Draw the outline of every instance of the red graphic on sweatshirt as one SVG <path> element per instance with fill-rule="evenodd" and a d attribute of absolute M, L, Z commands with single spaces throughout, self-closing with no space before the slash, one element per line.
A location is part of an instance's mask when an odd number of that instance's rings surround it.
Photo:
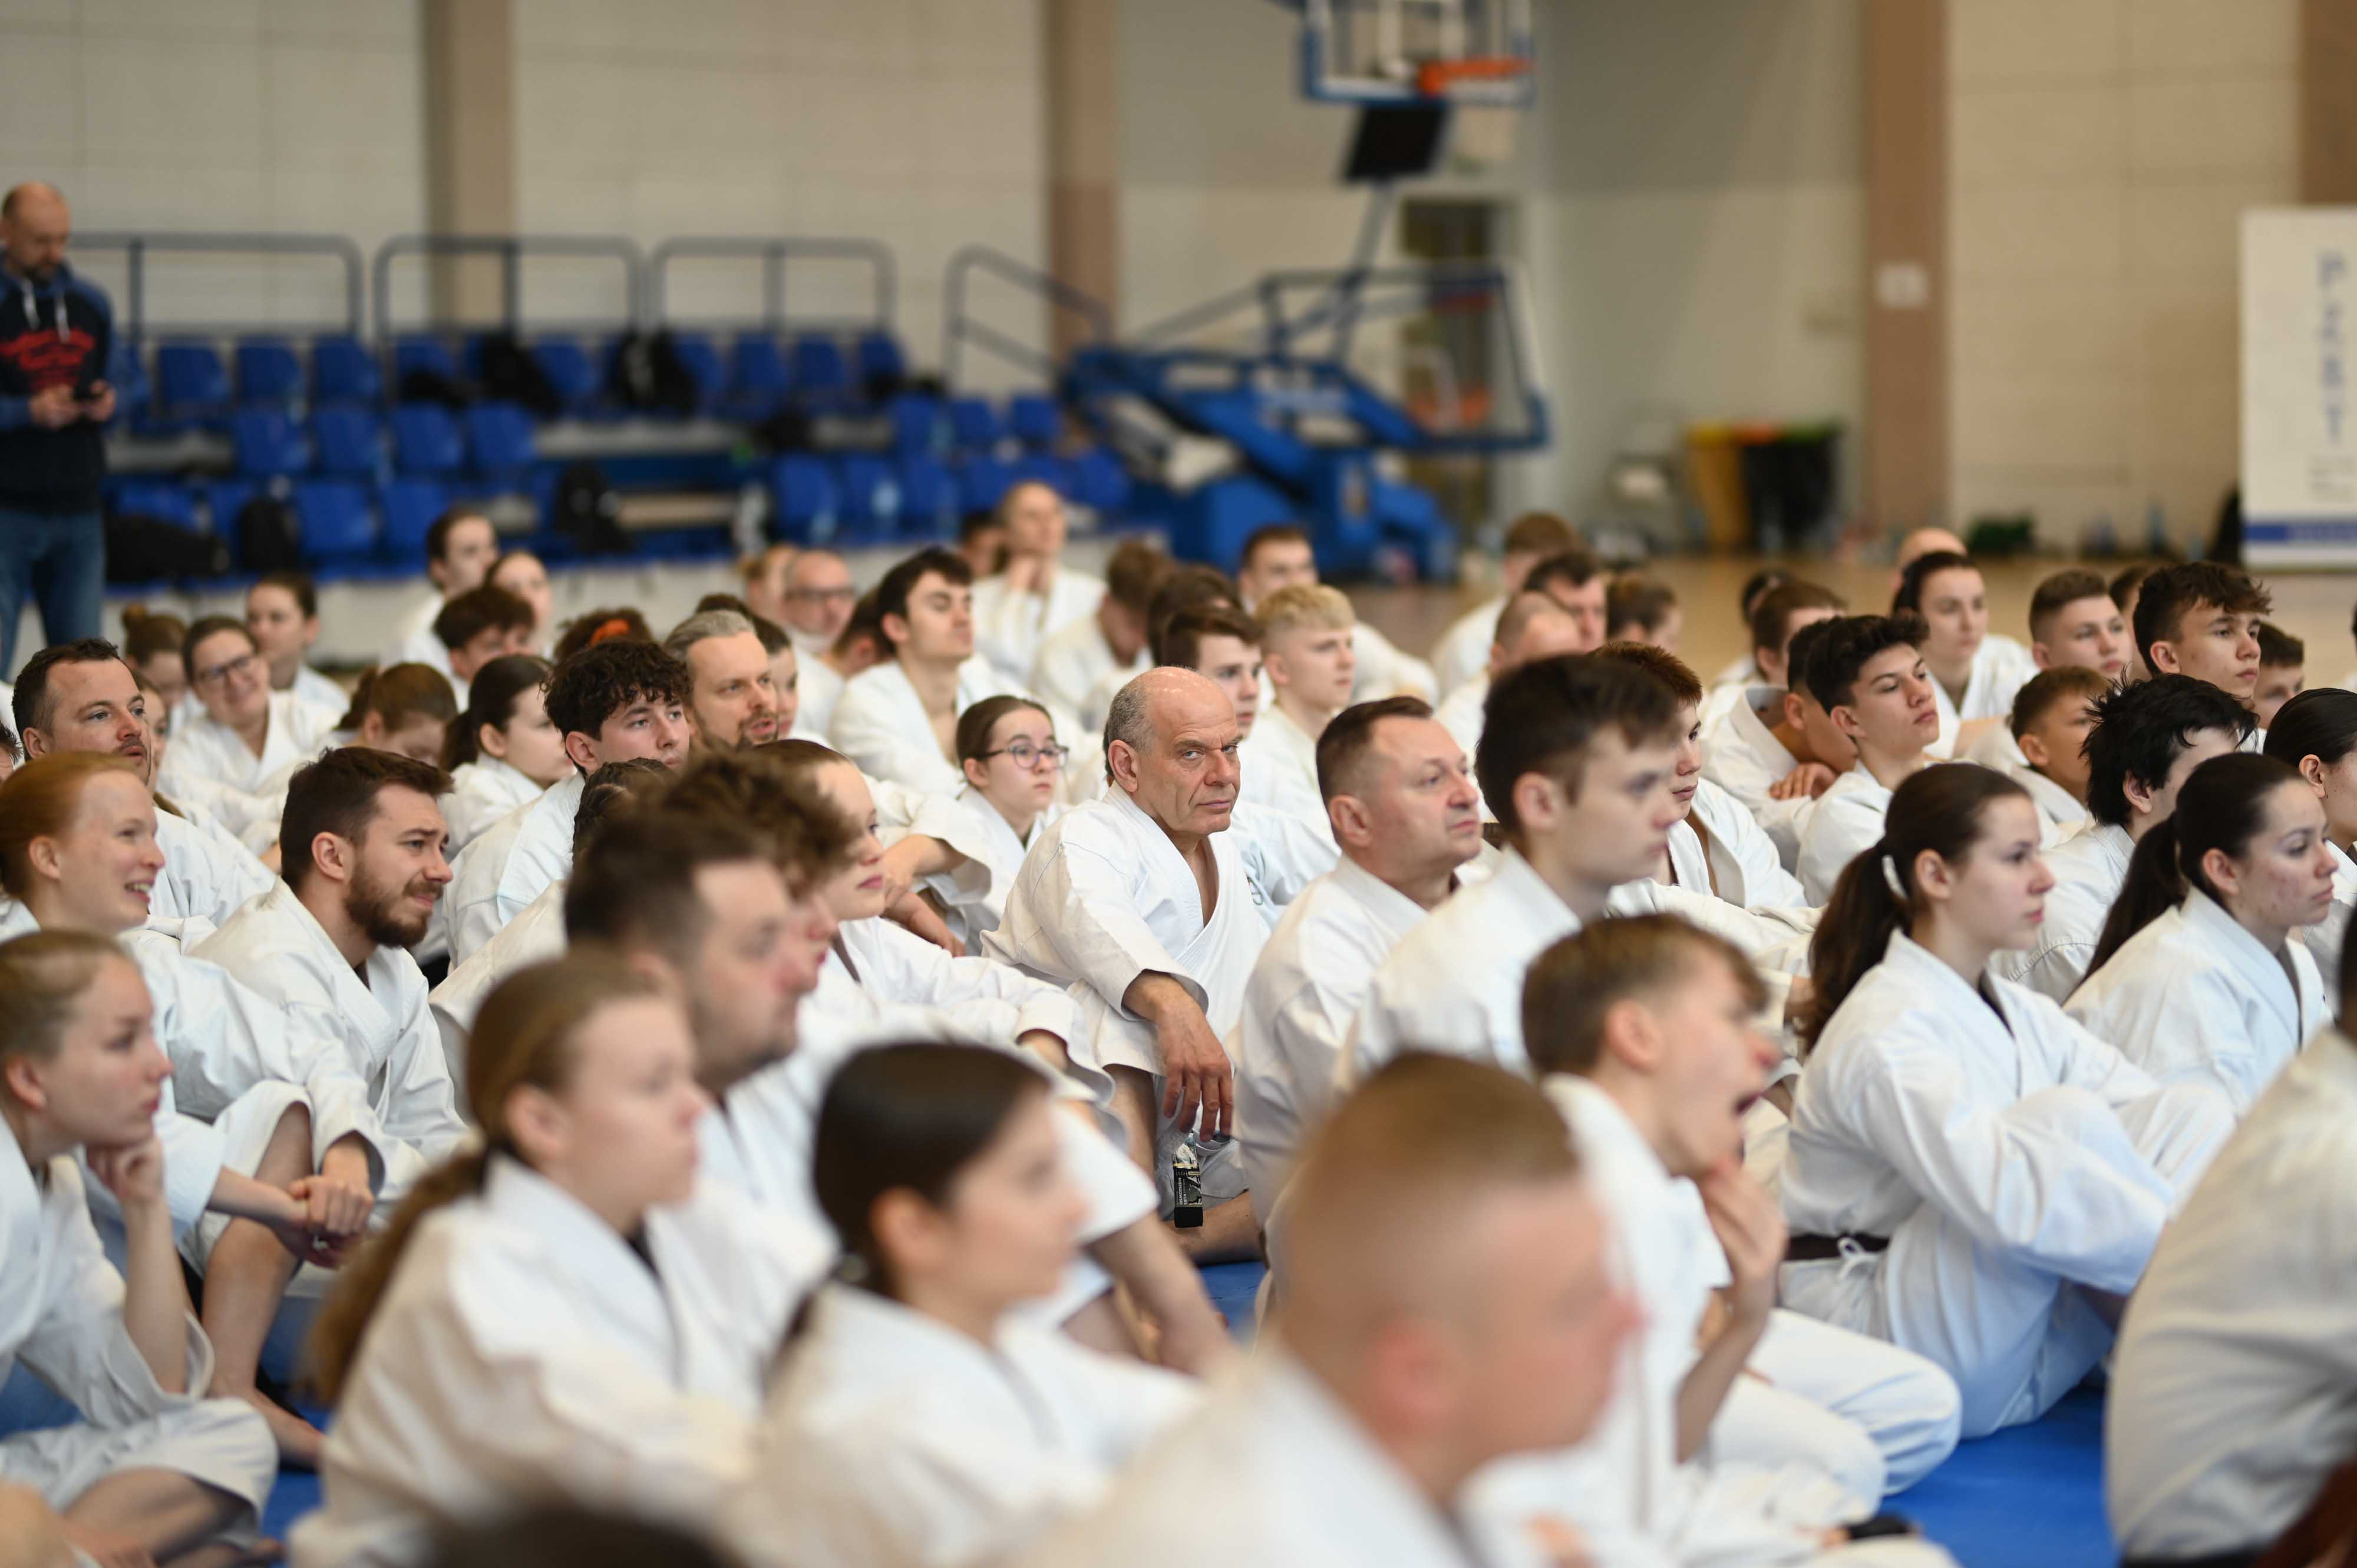
<path fill-rule="evenodd" d="M 70 317 L 67 335 L 61 338 L 54 328 L 37 328 L 22 332 L 13 338 L 0 339 L 0 360 L 14 367 L 25 378 L 31 391 L 38 392 L 52 385 L 75 385 L 84 364 L 97 346 L 94 336 L 71 325 Z"/>

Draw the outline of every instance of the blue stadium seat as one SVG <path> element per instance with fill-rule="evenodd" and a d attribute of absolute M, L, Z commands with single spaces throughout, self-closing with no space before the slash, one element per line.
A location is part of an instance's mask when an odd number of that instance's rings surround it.
<path fill-rule="evenodd" d="M 222 424 L 231 412 L 231 390 L 227 372 L 216 349 L 209 344 L 178 343 L 163 345 L 157 351 L 152 411 L 158 420 L 180 424 Z"/>
<path fill-rule="evenodd" d="M 914 539 L 944 538 L 953 532 L 958 515 L 959 488 L 946 465 L 933 456 L 903 456 L 899 467 L 900 502 L 899 530 L 903 535 Z"/>
<path fill-rule="evenodd" d="M 238 397 L 241 404 L 290 410 L 303 399 L 303 378 L 301 367 L 291 345 L 282 338 L 256 338 L 240 341 L 234 350 Z"/>
<path fill-rule="evenodd" d="M 372 409 L 346 403 L 316 409 L 309 420 L 317 469 L 321 475 L 332 478 L 375 480 L 382 471 L 382 421 Z"/>
<path fill-rule="evenodd" d="M 397 478 L 380 487 L 378 497 L 383 519 L 379 550 L 385 558 L 417 567 L 425 558 L 426 534 L 433 521 L 448 507 L 448 498 L 443 486 L 430 479 Z"/>
<path fill-rule="evenodd" d="M 906 381 L 906 360 L 900 346 L 889 332 L 878 329 L 862 333 L 856 345 L 856 366 L 863 391 L 879 384 L 895 385 Z"/>
<path fill-rule="evenodd" d="M 464 412 L 472 471 L 488 481 L 517 487 L 528 480 L 534 456 L 531 415 L 522 405 L 507 403 L 487 403 L 474 405 Z"/>
<path fill-rule="evenodd" d="M 135 347 L 126 337 L 117 336 L 111 346 L 106 378 L 116 392 L 118 421 L 126 421 L 137 427 L 145 427 L 151 395 L 149 378 Z"/>
<path fill-rule="evenodd" d="M 202 532 L 196 508 L 196 498 L 188 487 L 175 480 L 125 479 L 112 487 L 111 510 L 121 514 L 140 516 L 169 522 L 193 532 Z"/>
<path fill-rule="evenodd" d="M 726 390 L 726 371 L 713 340 L 700 333 L 673 331 L 671 336 L 676 354 L 696 389 L 695 409 L 698 413 L 708 413 L 716 406 Z"/>
<path fill-rule="evenodd" d="M 242 479 L 214 481 L 205 488 L 211 532 L 221 537 L 234 556 L 239 545 L 238 516 L 246 504 L 264 492 L 264 487 L 256 481 Z"/>
<path fill-rule="evenodd" d="M 893 430 L 894 451 L 903 458 L 931 456 L 938 454 L 944 435 L 942 401 L 923 394 L 904 394 L 893 399 L 888 410 Z"/>
<path fill-rule="evenodd" d="M 1125 466 L 1112 450 L 1100 446 L 1085 451 L 1073 462 L 1072 489 L 1067 497 L 1106 517 L 1123 517 L 1128 513 L 1134 484 Z"/>
<path fill-rule="evenodd" d="M 901 504 L 897 475 L 890 461 L 879 456 L 857 453 L 845 455 L 840 461 L 840 489 L 843 513 L 847 521 L 889 525 L 898 518 Z"/>
<path fill-rule="evenodd" d="M 432 477 L 452 473 L 461 468 L 466 453 L 458 425 L 448 410 L 435 403 L 409 403 L 395 407 L 393 416 L 395 468 L 404 476 Z"/>
<path fill-rule="evenodd" d="M 231 422 L 235 472 L 242 477 L 267 479 L 295 475 L 305 471 L 310 465 L 309 445 L 290 414 L 277 408 L 243 408 L 237 411 Z"/>
<path fill-rule="evenodd" d="M 374 403 L 382 399 L 382 384 L 380 368 L 373 355 L 353 337 L 339 335 L 317 338 L 311 349 L 312 399 L 315 403 Z"/>
<path fill-rule="evenodd" d="M 538 339 L 532 347 L 532 355 L 554 388 L 565 413 L 576 415 L 587 413 L 597 402 L 602 386 L 599 372 L 577 340 L 561 338 Z"/>
<path fill-rule="evenodd" d="M 1009 465 L 996 457 L 985 455 L 968 457 L 957 468 L 961 510 L 967 513 L 990 510 L 996 507 L 1014 480 L 1015 475 Z"/>
<path fill-rule="evenodd" d="M 1064 458 L 1049 454 L 1033 452 L 1017 458 L 1011 467 L 1011 479 L 1016 481 L 1046 485 L 1056 491 L 1060 497 L 1071 497 L 1075 482 L 1073 465 Z"/>
<path fill-rule="evenodd" d="M 735 410 L 747 417 L 765 417 L 782 407 L 791 391 L 791 378 L 786 360 L 776 339 L 765 332 L 740 333 L 732 344 L 730 403 Z"/>
<path fill-rule="evenodd" d="M 997 413 L 986 400 L 979 397 L 958 397 L 951 400 L 948 408 L 952 441 L 955 448 L 961 452 L 987 454 L 996 446 L 1002 434 Z"/>
<path fill-rule="evenodd" d="M 351 481 L 321 479 L 298 482 L 294 489 L 293 504 L 299 523 L 302 552 L 307 563 L 316 565 L 351 562 L 373 553 L 378 528 L 364 487 Z"/>
<path fill-rule="evenodd" d="M 791 376 L 796 396 L 807 406 L 818 408 L 840 408 L 855 401 L 850 371 L 839 344 L 828 335 L 814 332 L 801 334 L 794 342 L 791 361 Z"/>
<path fill-rule="evenodd" d="M 400 395 L 400 383 L 412 372 L 430 373 L 455 381 L 460 379 L 459 370 L 444 340 L 434 334 L 412 333 L 397 337 L 393 348 L 393 371 L 396 398 Z"/>
<path fill-rule="evenodd" d="M 774 513 L 772 536 L 793 542 L 823 542 L 834 537 L 839 503 L 834 477 L 825 460 L 803 454 L 791 454 L 779 458 L 771 467 L 770 478 Z"/>
<path fill-rule="evenodd" d="M 1022 392 L 1008 398 L 1006 422 L 1009 432 L 1025 446 L 1035 450 L 1043 450 L 1054 446 L 1061 432 L 1060 413 L 1053 398 L 1042 393 Z"/>

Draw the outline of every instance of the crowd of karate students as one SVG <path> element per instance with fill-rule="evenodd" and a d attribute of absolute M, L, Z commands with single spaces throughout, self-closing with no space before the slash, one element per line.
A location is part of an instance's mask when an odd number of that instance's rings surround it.
<path fill-rule="evenodd" d="M 1255 534 L 1235 579 L 1125 542 L 1100 580 L 1065 567 L 1061 500 L 1025 484 L 958 548 L 914 553 L 863 595 L 837 555 L 776 547 L 673 628 L 617 606 L 554 625 L 546 570 L 460 511 L 430 535 L 433 596 L 354 692 L 307 669 L 317 604 L 299 577 L 256 583 L 242 618 L 131 616 L 125 640 L 48 647 L 18 674 L 0 803 L 0 1565 L 229 1563 L 272 1552 L 259 1521 L 281 1464 L 318 1468 L 325 1501 L 284 1543 L 301 1568 L 421 1565 L 528 1508 L 543 1543 L 676 1530 L 757 1568 L 1141 1563 L 1202 1551 L 1248 1563 L 1726 1568 L 1949 1561 L 1884 1505 L 1953 1451 L 2108 1378 L 2108 1506 L 2130 1563 L 2311 1563 L 2345 1543 L 2357 1391 L 2357 1050 L 2334 1026 L 2357 879 L 2357 692 L 2302 683 L 2263 585 L 2210 563 L 2046 578 L 2019 639 L 1991 629 L 1981 571 L 1947 535 L 1910 536 L 1887 611 L 1770 572 L 1744 589 L 1749 657 L 1706 683 L 1674 652 L 1684 610 L 1659 584 L 1607 572 L 1561 519 L 1533 513 L 1505 536 L 1504 587 L 1418 660 L 1360 624 L 1295 528 Z M 1240 1359 L 1195 1264 L 1266 1258 L 1259 1348 Z"/>

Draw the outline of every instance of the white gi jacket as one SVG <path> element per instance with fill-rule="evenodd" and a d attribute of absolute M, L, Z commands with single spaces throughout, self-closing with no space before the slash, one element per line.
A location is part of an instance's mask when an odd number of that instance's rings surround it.
<path fill-rule="evenodd" d="M 1772 734 L 1769 714 L 1781 721 L 1783 688 L 1756 685 L 1745 688 L 1743 700 L 1731 703 L 1716 722 L 1706 724 L 1703 778 L 1724 790 L 1749 811 L 1774 844 L 1787 871 L 1797 865 L 1800 841 L 1817 800 L 1805 796 L 1789 800 L 1771 799 L 1768 790 L 1799 767 L 1798 761 Z"/>
<path fill-rule="evenodd" d="M 156 882 L 151 894 L 151 923 L 197 918 L 216 926 L 225 922 L 244 902 L 277 885 L 279 879 L 235 838 L 213 826 L 194 822 L 159 807 L 156 812 L 156 839 L 166 859 L 163 873 Z"/>
<path fill-rule="evenodd" d="M 1812 906 L 1799 880 L 1784 868 L 1778 849 L 1752 816 L 1732 795 L 1705 778 L 1698 780 L 1688 820 L 1677 823 L 1671 832 L 1670 854 L 1681 889 L 1714 895 L 1724 901 L 1745 908 L 1785 910 L 1798 918 Z M 1696 819 L 1711 837 L 1707 851 L 1691 824 Z"/>
<path fill-rule="evenodd" d="M 830 745 L 870 776 L 944 796 L 953 795 L 964 780 L 958 764 L 942 753 L 919 695 L 897 660 L 887 659 L 850 680 L 834 705 L 827 732 Z M 986 697 L 1015 690 L 987 660 L 971 658 L 959 667 L 955 705 L 960 713 Z"/>
<path fill-rule="evenodd" d="M 2313 926 L 2302 929 L 2295 934 L 2308 948 L 2316 963 L 2331 1014 L 2337 1017 L 2341 1001 L 2339 971 L 2341 950 L 2352 910 L 2357 908 L 2357 865 L 2339 844 L 2329 844 L 2333 863 L 2333 904 L 2323 920 Z"/>
<path fill-rule="evenodd" d="M 2135 845 L 2124 827 L 2092 822 L 2083 831 L 2043 853 L 2042 858 L 2056 882 L 2045 899 L 2043 918 L 2032 948 L 2000 951 L 1992 958 L 1991 972 L 2061 1004 L 2072 996 L 2084 978 L 2110 911 L 2124 885 Z"/>
<path fill-rule="evenodd" d="M 299 666 L 289 691 L 298 701 L 333 711 L 339 721 L 351 707 L 351 694 L 340 683 L 307 665 Z"/>
<path fill-rule="evenodd" d="M 1935 679 L 1932 683 L 1940 724 L 1938 739 L 1925 749 L 1942 759 L 1952 757 L 1962 723 L 1987 718 L 2003 721 L 2010 715 L 2013 702 L 2021 686 L 2040 671 L 2027 648 L 2011 637 L 1989 632 L 1975 651 L 1961 703 L 1951 699 L 1944 686 Z"/>
<path fill-rule="evenodd" d="M 1111 692 L 1152 667 L 1150 655 L 1144 648 L 1125 664 L 1117 664 L 1093 612 L 1052 633 L 1042 642 L 1028 673 L 1028 691 L 1077 718 L 1084 729 L 1102 729 Z"/>
<path fill-rule="evenodd" d="M 1821 906 L 1828 901 L 1841 874 L 1857 855 L 1880 840 L 1893 790 L 1882 784 L 1860 763 L 1841 777 L 1817 800 L 1801 840 L 1796 872 L 1810 905 Z"/>
<path fill-rule="evenodd" d="M 974 585 L 973 609 L 976 653 L 987 660 L 1009 688 L 1028 678 L 1043 644 L 1056 633 L 1093 615 L 1107 590 L 1103 579 L 1059 565 L 1051 568 L 1045 594 L 1012 591 L 1004 574 L 987 575 Z"/>
<path fill-rule="evenodd" d="M 2071 1018 L 2162 1083 L 2204 1082 L 2226 1094 L 2238 1116 L 2247 1112 L 2309 1036 L 2332 1021 L 2315 961 L 2298 940 L 2287 940 L 2281 957 L 2269 952 L 2221 906 L 2196 888 L 2136 933 L 2073 993 L 2065 1008 Z"/>
<path fill-rule="evenodd" d="M 551 885 L 570 876 L 576 819 L 587 779 L 578 771 L 490 824 L 453 863 L 454 875 L 436 915 L 447 926 L 452 966 L 461 964 Z"/>
<path fill-rule="evenodd" d="M 278 776 L 313 759 L 342 717 L 343 707 L 330 709 L 307 703 L 291 692 L 272 692 L 267 700 L 267 724 L 263 753 L 257 757 L 233 730 L 211 717 L 200 703 L 191 703 L 172 733 L 156 785 L 167 796 L 184 790 L 187 779 L 210 780 L 247 796 L 262 796 Z"/>
<path fill-rule="evenodd" d="M 1437 701 L 1441 689 L 1432 666 L 1397 648 L 1379 628 L 1361 619 L 1353 628 L 1354 682 L 1351 699 L 1354 703 L 1403 693 L 1415 695 L 1429 703 Z"/>
<path fill-rule="evenodd" d="M 451 1081 L 454 1101 L 462 1115 L 469 1112 L 465 1082 L 468 1044 L 481 1007 L 499 984 L 522 969 L 562 956 L 568 948 L 563 906 L 567 881 L 555 881 L 464 962 L 454 966 L 428 999 Z"/>
<path fill-rule="evenodd" d="M 257 1412 L 239 1401 L 202 1399 L 213 1373 L 213 1349 L 193 1317 L 187 1319 L 186 1386 L 193 1394 L 167 1394 L 123 1326 L 125 1283 L 107 1261 L 91 1217 L 81 1168 L 74 1156 L 58 1156 L 35 1171 L 10 1129 L 0 1120 L 0 1384 L 18 1361 L 80 1410 L 81 1421 L 66 1426 L 0 1435 L 0 1477 L 35 1487 L 55 1509 L 63 1509 L 106 1476 L 125 1468 L 162 1468 L 192 1477 L 247 1504 L 256 1523 L 277 1475 L 276 1446 Z"/>
<path fill-rule="evenodd" d="M 1509 849 L 1492 876 L 1453 896 L 1405 935 L 1378 969 L 1337 1066 L 1337 1088 L 1346 1088 L 1410 1048 L 1438 1051 L 1491 1063 L 1527 1077 L 1533 1073 L 1521 1026 L 1522 993 L 1528 967 L 1548 946 L 1580 929 L 1581 922 L 1519 852 Z M 1803 962 L 1806 940 L 1787 925 L 1762 918 L 1712 897 L 1643 880 L 1617 886 L 1609 897 L 1609 914 L 1672 913 L 1728 938 L 1762 966 L 1780 1013 L 1782 989 L 1775 982 Z"/>
<path fill-rule="evenodd" d="M 1253 797 L 1256 802 L 1289 813 L 1330 840 L 1331 829 L 1318 780 L 1316 764 L 1317 741 L 1273 701 L 1260 712 L 1253 730 L 1239 747 L 1243 775 L 1261 774 Z"/>
<path fill-rule="evenodd" d="M 823 1252 L 789 1251 L 776 1228 L 750 1222 L 737 1197 L 703 1184 L 686 1203 L 649 1213 L 642 1236 L 647 1258 L 573 1197 L 513 1158 L 493 1154 L 481 1189 L 421 1221 L 380 1304 L 341 1401 L 322 1466 L 328 1505 L 293 1530 L 291 1560 L 306 1568 L 358 1568 L 418 1563 L 436 1525 L 495 1517 L 522 1498 L 564 1498 L 700 1529 L 749 1472 L 765 1369 L 796 1302 L 826 1264 Z"/>
<path fill-rule="evenodd" d="M 1499 620 L 1509 600 L 1502 595 L 1486 601 L 1455 620 L 1432 650 L 1431 662 L 1438 691 L 1449 693 L 1486 671 Z"/>
<path fill-rule="evenodd" d="M 1795 1309 L 1918 1351 L 1947 1369 L 1964 1394 L 1963 1434 L 1973 1437 L 2043 1413 L 2107 1350 L 2111 1334 L 2066 1283 L 2124 1294 L 2136 1284 L 2169 1214 L 2232 1128 L 2232 1112 L 2216 1090 L 2191 1085 L 2165 1089 L 2041 996 L 2000 979 L 1985 980 L 1987 997 L 1901 932 L 1827 1023 L 1799 1079 L 1781 1184 L 1782 1208 L 1794 1236 L 1885 1238 L 1889 1249 L 1783 1266 L 1781 1299 Z"/>
<path fill-rule="evenodd" d="M 452 788 L 439 800 L 450 835 L 447 854 L 452 858 L 497 821 L 539 796 L 544 788 L 502 759 L 485 756 L 475 761 L 462 765 L 454 771 Z"/>
<path fill-rule="evenodd" d="M 1028 839 L 1019 837 L 996 807 L 969 787 L 948 802 L 963 830 L 953 839 L 934 832 L 968 858 L 952 873 L 931 875 L 922 879 L 922 886 L 942 901 L 946 922 L 970 950 L 978 950 L 981 935 L 1000 924 L 1007 893 L 1030 847 L 1064 810 L 1051 803 L 1034 821 Z M 928 823 L 912 822 L 906 832 L 927 832 Z"/>
<path fill-rule="evenodd" d="M 2347 1242 L 2357 1224 L 2357 1044 L 2330 1029 L 2318 1036 L 2262 1096 L 2165 1235 L 2125 1320 L 2110 1386 L 2105 1471 L 2110 1518 L 2126 1556 L 2173 1560 L 2264 1549 L 2308 1509 L 2326 1477 L 2357 1445 L 2357 1253 Z"/>
<path fill-rule="evenodd" d="M 404 612 L 395 630 L 393 640 L 382 662 L 387 665 L 403 662 L 427 661 L 430 651 L 441 649 L 447 660 L 447 651 L 433 635 L 432 628 L 447 601 L 437 594 L 422 598 Z"/>
<path fill-rule="evenodd" d="M 784 1350 L 761 1433 L 752 1481 L 731 1502 L 723 1533 L 756 1568 L 862 1568 L 887 1563 L 948 1568 L 1009 1562 L 1048 1529 L 1094 1504 L 1142 1445 L 1187 1414 L 1200 1400 L 1198 1384 L 1175 1373 L 1093 1351 L 1055 1331 L 1010 1315 L 986 1348 L 938 1320 L 857 1286 L 829 1284 L 812 1301 L 809 1320 Z"/>
<path fill-rule="evenodd" d="M 427 1004 L 427 986 L 413 957 L 404 950 L 379 948 L 358 975 L 290 887 L 281 884 L 190 949 L 194 956 L 216 964 L 266 1000 L 331 1026 L 347 1071 L 366 1086 L 365 1103 L 355 1103 L 346 1078 L 332 1071 L 332 1058 L 313 1051 L 299 1033 L 281 1042 L 295 1055 L 283 1064 L 234 1050 L 175 1066 L 184 1104 L 203 1115 L 266 1080 L 285 1078 L 304 1085 L 313 1096 L 315 1153 L 352 1131 L 369 1144 L 380 1207 L 390 1212 L 419 1176 L 457 1149 L 468 1133 L 455 1108 L 450 1077 Z"/>
<path fill-rule="evenodd" d="M 1308 1568 L 1478 1568 L 1470 1548 L 1395 1460 L 1380 1449 L 1340 1402 L 1289 1354 L 1271 1346 L 1216 1384 L 1205 1404 L 1121 1474 L 1102 1507 L 1060 1529 L 1027 1559 L 1027 1568 L 1092 1568 L 1161 1562 L 1201 1528 L 1203 1498 L 1220 1498 L 1219 1550 L 1236 1563 Z"/>
<path fill-rule="evenodd" d="M 1999 765 L 1985 764 L 2007 774 L 2023 786 L 2039 810 L 2041 826 L 2041 842 L 2044 848 L 2051 848 L 2083 831 L 2090 821 L 2085 804 L 2026 762 L 2018 764 Z"/>
<path fill-rule="evenodd" d="M 1445 728 L 1462 751 L 1469 771 L 1472 769 L 1485 725 L 1486 703 L 1491 684 L 1487 672 L 1480 672 L 1449 693 L 1435 711 L 1434 718 Z"/>
<path fill-rule="evenodd" d="M 1426 910 L 1346 855 L 1332 872 L 1314 882 L 1287 908 L 1250 974 L 1238 1020 L 1223 1039 L 1234 1070 L 1237 1137 L 1243 1176 L 1264 1223 L 1271 1213 L 1302 1143 L 1323 1120 L 1330 1101 L 1337 1061 L 1377 969 Z"/>
<path fill-rule="evenodd" d="M 846 685 L 846 679 L 824 661 L 819 652 L 802 653 L 798 645 L 796 690 L 798 703 L 792 733 L 825 743 L 834 710 Z"/>

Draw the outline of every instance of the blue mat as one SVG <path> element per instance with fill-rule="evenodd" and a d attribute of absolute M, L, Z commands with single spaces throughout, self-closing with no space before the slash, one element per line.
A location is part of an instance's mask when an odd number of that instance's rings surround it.
<path fill-rule="evenodd" d="M 2118 1561 L 2104 1509 L 2102 1474 L 2104 1394 L 2083 1388 L 2068 1396 L 2040 1422 L 1962 1444 L 1954 1455 L 1930 1477 L 1891 1501 L 1892 1509 L 1917 1520 L 1927 1537 L 1945 1546 L 1964 1568 L 2109 1568 Z"/>

